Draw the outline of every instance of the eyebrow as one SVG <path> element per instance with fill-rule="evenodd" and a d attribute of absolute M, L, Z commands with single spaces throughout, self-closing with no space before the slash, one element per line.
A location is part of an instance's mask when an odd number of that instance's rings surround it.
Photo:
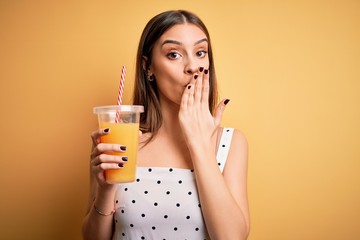
<path fill-rule="evenodd" d="M 166 44 L 172 44 L 181 45 L 179 46 L 183 45 L 182 43 L 176 40 L 174 40 L 168 39 L 170 40 L 166 40 L 160 45 L 163 46 Z M 208 42 L 208 39 L 206 38 L 202 38 L 204 39 L 199 40 L 194 43 L 194 46 L 203 42 Z"/>

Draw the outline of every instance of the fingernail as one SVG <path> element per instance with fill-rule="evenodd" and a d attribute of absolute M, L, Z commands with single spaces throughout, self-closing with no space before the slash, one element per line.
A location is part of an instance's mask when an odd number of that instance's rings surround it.
<path fill-rule="evenodd" d="M 229 103 L 230 99 L 226 99 L 224 102 L 224 105 L 227 105 Z"/>
<path fill-rule="evenodd" d="M 128 161 L 128 157 L 122 157 L 123 162 L 124 161 Z"/>
<path fill-rule="evenodd" d="M 191 85 L 187 85 L 189 86 L 186 88 L 190 89 L 191 87 Z"/>
<path fill-rule="evenodd" d="M 204 72 L 206 74 L 208 74 L 209 70 L 207 69 L 205 69 Z"/>
<path fill-rule="evenodd" d="M 194 79 L 197 79 L 198 77 L 198 75 L 194 75 Z"/>
<path fill-rule="evenodd" d="M 200 67 L 199 70 L 201 73 L 204 69 L 204 67 Z"/>
<path fill-rule="evenodd" d="M 120 146 L 120 150 L 125 151 L 126 150 L 126 146 Z"/>
<path fill-rule="evenodd" d="M 110 129 L 109 128 L 105 128 L 107 129 L 104 129 L 104 133 L 108 133 Z"/>
<path fill-rule="evenodd" d="M 122 163 L 119 163 L 118 165 L 121 169 L 124 165 Z"/>

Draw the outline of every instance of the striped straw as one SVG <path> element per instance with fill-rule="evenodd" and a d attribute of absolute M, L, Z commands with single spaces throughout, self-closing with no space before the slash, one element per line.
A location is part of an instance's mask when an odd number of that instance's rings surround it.
<path fill-rule="evenodd" d="M 124 66 L 123 65 L 122 70 L 120 81 L 118 95 L 117 103 L 119 106 L 122 105 L 122 98 L 124 89 L 124 85 L 126 73 L 126 67 Z M 120 113 L 121 112 L 117 111 L 115 122 L 116 121 L 117 124 L 120 120 Z"/>

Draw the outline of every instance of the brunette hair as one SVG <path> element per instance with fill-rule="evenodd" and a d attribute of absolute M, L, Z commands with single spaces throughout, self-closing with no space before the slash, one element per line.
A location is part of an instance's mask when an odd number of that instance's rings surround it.
<path fill-rule="evenodd" d="M 193 24 L 200 28 L 205 34 L 208 40 L 209 73 L 209 83 L 210 87 L 209 100 L 209 109 L 212 114 L 218 99 L 216 79 L 213 56 L 209 33 L 206 27 L 199 17 L 192 13 L 184 10 L 174 10 L 161 13 L 152 18 L 145 27 L 142 33 L 138 47 L 136 62 L 135 83 L 134 87 L 133 102 L 134 105 L 144 105 L 144 113 L 141 114 L 140 121 L 140 130 L 145 133 L 149 132 L 153 133 L 149 141 L 151 140 L 161 126 L 163 121 L 160 109 L 156 80 L 150 82 L 147 78 L 146 70 L 143 65 L 144 57 L 147 58 L 146 68 L 151 65 L 153 47 L 156 42 L 162 35 L 166 31 L 174 25 L 188 23 Z"/>

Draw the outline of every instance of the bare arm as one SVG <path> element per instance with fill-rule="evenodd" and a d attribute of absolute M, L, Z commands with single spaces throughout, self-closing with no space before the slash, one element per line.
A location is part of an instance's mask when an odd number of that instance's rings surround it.
<path fill-rule="evenodd" d="M 247 196 L 247 143 L 245 138 L 239 131 L 235 131 L 228 157 L 223 174 L 219 170 L 215 156 L 206 145 L 200 144 L 191 150 L 191 155 L 193 160 L 200 201 L 202 210 L 207 228 L 212 239 L 246 239 L 249 232 L 249 214 Z"/>
<path fill-rule="evenodd" d="M 83 222 L 83 238 L 86 240 L 99 240 L 103 239 L 110 240 L 112 236 L 113 232 L 113 216 L 112 214 L 114 207 L 113 203 L 114 195 L 113 191 L 106 192 L 102 193 L 98 191 L 99 193 L 95 195 L 96 199 L 90 203 L 89 202 L 88 211 Z M 100 215 L 94 208 L 94 203 L 98 210 L 105 214 L 111 214 L 107 216 Z"/>
<path fill-rule="evenodd" d="M 248 209 L 246 185 L 247 171 L 247 143 L 245 138 L 239 131 L 235 131 L 227 161 L 223 174 L 222 175 L 218 167 L 215 154 L 216 142 L 216 133 L 219 127 L 225 106 L 228 101 L 221 102 L 217 108 L 214 116 L 212 116 L 209 110 L 208 100 L 209 94 L 209 80 L 208 71 L 201 72 L 194 74 L 194 78 L 185 90 L 182 97 L 179 114 L 179 120 L 188 148 L 189 148 L 194 168 L 201 206 L 207 228 L 211 238 L 215 240 L 219 239 L 223 240 L 230 239 L 246 239 L 249 232 L 249 213 Z"/>
<path fill-rule="evenodd" d="M 119 157 L 103 154 L 103 152 L 116 151 L 121 152 L 120 146 L 116 144 L 107 144 L 99 143 L 99 138 L 107 133 L 103 128 L 102 130 L 98 130 L 92 133 L 93 146 L 91 155 L 90 168 L 90 186 L 89 199 L 86 216 L 83 221 L 82 231 L 84 240 L 111 240 L 113 233 L 113 224 L 114 202 L 116 186 L 112 184 L 108 184 L 105 180 L 104 175 L 104 170 L 109 169 L 115 169 L 119 168 L 119 163 L 126 164 Z"/>

